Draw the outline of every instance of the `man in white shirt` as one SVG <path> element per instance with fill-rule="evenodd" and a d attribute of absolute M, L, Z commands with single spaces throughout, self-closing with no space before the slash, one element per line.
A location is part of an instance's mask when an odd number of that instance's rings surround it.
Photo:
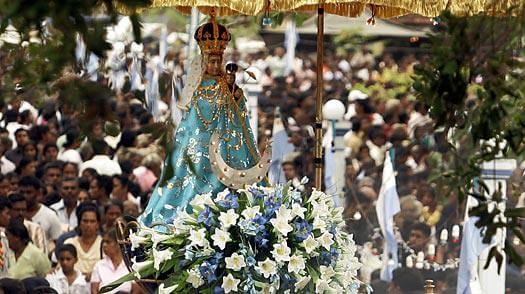
<path fill-rule="evenodd" d="M 98 174 L 103 175 L 111 176 L 116 175 L 120 175 L 122 172 L 121 168 L 118 162 L 112 160 L 108 155 L 108 146 L 106 142 L 99 139 L 95 139 L 91 143 L 95 156 L 90 160 L 83 163 L 81 167 L 81 173 L 87 168 L 92 168 L 96 170 Z"/>
<path fill-rule="evenodd" d="M 0 173 L 5 175 L 7 173 L 15 171 L 16 167 L 15 164 L 5 157 L 5 153 L 10 150 L 12 146 L 12 142 L 7 135 L 3 134 L 1 135 L 0 136 Z"/>
<path fill-rule="evenodd" d="M 76 248 L 70 244 L 64 244 L 58 250 L 58 260 L 61 266 L 52 273 L 47 275 L 46 279 L 49 283 L 51 288 L 55 289 L 58 293 L 65 294 L 87 294 L 91 293 L 90 286 L 86 280 L 85 276 L 78 270 L 73 267 L 78 260 L 78 254 Z M 68 282 L 73 279 L 72 283 Z"/>
<path fill-rule="evenodd" d="M 24 218 L 27 212 L 27 206 L 25 198 L 22 194 L 18 193 L 11 193 L 8 198 L 10 203 L 10 217 L 13 219 L 18 219 L 23 222 L 28 231 L 33 244 L 47 254 L 48 252 L 48 244 L 45 232 L 40 225 Z"/>
<path fill-rule="evenodd" d="M 75 211 L 79 204 L 78 197 L 80 191 L 79 186 L 78 180 L 75 178 L 66 178 L 61 181 L 59 185 L 59 192 L 61 199 L 59 202 L 52 205 L 51 208 L 55 210 L 62 225 L 68 227 L 68 231 L 77 227 L 78 223 L 77 217 Z"/>
<path fill-rule="evenodd" d="M 8 254 L 9 250 L 8 241 L 5 232 L 5 230 L 10 220 L 10 205 L 9 200 L 5 197 L 0 197 L 0 278 L 8 277 L 7 276 L 9 265 L 9 261 Z"/>
<path fill-rule="evenodd" d="M 54 242 L 62 233 L 62 226 L 55 211 L 37 201 L 37 199 L 41 198 L 42 189 L 42 185 L 38 178 L 31 176 L 25 176 L 20 179 L 19 184 L 19 192 L 24 195 L 27 205 L 27 209 L 26 218 L 39 224 L 44 230 L 46 234 L 46 237 L 50 244 L 54 244 Z M 55 246 L 49 246 L 51 250 Z"/>

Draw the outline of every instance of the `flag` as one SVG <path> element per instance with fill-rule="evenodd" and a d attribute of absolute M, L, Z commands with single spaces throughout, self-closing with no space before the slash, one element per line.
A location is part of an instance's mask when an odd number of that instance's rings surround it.
<path fill-rule="evenodd" d="M 130 69 L 130 78 L 131 90 L 140 90 L 140 91 L 144 90 L 144 86 L 142 83 L 142 61 L 144 53 L 143 52 L 143 44 L 140 44 L 133 42 L 130 49 L 132 59 Z"/>
<path fill-rule="evenodd" d="M 333 196 L 334 200 L 336 206 L 341 206 L 340 199 L 336 194 L 337 190 L 335 180 L 335 175 L 334 175 L 336 167 L 335 154 L 334 141 L 334 137 L 335 121 L 330 121 L 330 126 L 325 134 L 323 138 L 322 145 L 324 149 L 324 174 L 325 194 Z"/>
<path fill-rule="evenodd" d="M 163 69 L 164 71 L 164 65 L 168 50 L 167 37 L 168 33 L 166 27 L 162 27 L 159 39 L 159 56 L 160 62 L 159 66 L 162 72 Z"/>
<path fill-rule="evenodd" d="M 159 87 L 160 65 L 160 59 L 157 55 L 150 60 L 147 66 L 145 78 L 147 82 L 146 85 L 145 94 L 146 104 L 148 112 L 152 115 L 156 122 L 159 118 L 158 98 L 160 99 Z"/>
<path fill-rule="evenodd" d="M 280 183 L 282 184 L 286 182 L 282 169 L 281 164 L 284 157 L 294 151 L 294 146 L 289 142 L 287 133 L 279 113 L 279 109 L 276 109 L 276 114 L 274 120 L 272 136 L 272 163 L 270 167 L 269 174 L 269 179 L 271 184 L 274 185 Z"/>
<path fill-rule="evenodd" d="M 376 211 L 379 224 L 383 235 L 385 239 L 383 251 L 383 261 L 384 265 L 381 274 L 381 279 L 385 281 L 390 281 L 392 278 L 392 271 L 397 267 L 398 263 L 397 243 L 393 228 L 393 216 L 400 211 L 400 204 L 396 186 L 395 174 L 392 163 L 391 154 L 389 154 L 395 150 L 391 149 L 386 153 L 383 170 L 382 182 L 376 206 Z M 393 263 L 390 262 L 391 259 Z"/>
<path fill-rule="evenodd" d="M 296 24 L 294 19 L 290 19 L 287 23 L 285 34 L 285 40 L 286 54 L 285 58 L 286 62 L 286 67 L 284 73 L 286 75 L 293 71 L 295 62 L 295 51 L 299 36 L 296 29 Z"/>
<path fill-rule="evenodd" d="M 478 221 L 478 217 L 471 217 L 463 224 L 463 232 L 460 253 L 460 261 L 458 271 L 457 294 L 461 294 L 482 293 L 481 286 L 478 274 L 478 258 L 483 251 L 491 245 L 489 244 L 484 244 L 482 240 L 481 230 L 474 225 Z"/>

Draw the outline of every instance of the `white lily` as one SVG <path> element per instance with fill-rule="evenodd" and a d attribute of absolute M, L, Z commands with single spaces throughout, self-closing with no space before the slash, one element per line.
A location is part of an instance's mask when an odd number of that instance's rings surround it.
<path fill-rule="evenodd" d="M 303 240 L 303 242 L 302 242 L 305 249 L 306 253 L 310 254 L 312 252 L 318 247 L 319 243 L 314 239 L 312 235 L 309 235 L 307 239 Z"/>
<path fill-rule="evenodd" d="M 163 241 L 167 240 L 171 237 L 170 235 L 161 233 L 154 231 L 151 236 L 151 239 L 153 243 L 153 248 L 156 248 L 159 243 Z"/>
<path fill-rule="evenodd" d="M 222 287 L 225 293 L 229 293 L 233 291 L 237 292 L 238 290 L 238 285 L 240 282 L 240 280 L 239 279 L 235 279 L 231 273 L 230 272 L 227 276 L 223 277 L 223 280 Z"/>
<path fill-rule="evenodd" d="M 206 228 L 202 228 L 197 231 L 193 230 L 194 229 L 190 230 L 190 236 L 187 238 L 191 241 L 191 245 L 196 245 L 202 247 L 206 247 L 204 246 L 208 243 L 206 239 Z"/>
<path fill-rule="evenodd" d="M 245 260 L 243 256 L 236 253 L 234 253 L 229 257 L 227 257 L 225 258 L 226 268 L 229 269 L 236 271 L 238 271 L 242 269 L 242 268 L 246 266 Z"/>
<path fill-rule="evenodd" d="M 154 261 L 150 260 L 139 262 L 136 261 L 136 257 L 133 257 L 132 260 L 132 269 L 134 274 L 137 279 L 141 279 L 141 277 L 140 272 L 154 263 L 152 262 Z"/>
<path fill-rule="evenodd" d="M 190 201 L 190 205 L 195 208 L 204 208 L 204 206 L 215 207 L 216 207 L 214 202 L 211 197 L 212 195 L 212 193 L 208 193 L 204 194 L 201 194 L 196 196 Z"/>
<path fill-rule="evenodd" d="M 305 260 L 302 256 L 295 254 L 293 255 L 292 255 L 288 264 L 288 271 L 291 272 L 299 273 L 301 270 L 305 269 Z"/>
<path fill-rule="evenodd" d="M 322 199 L 327 196 L 326 195 L 326 194 L 321 191 L 314 189 L 313 189 L 312 193 L 307 201 L 308 202 L 316 201 L 318 199 Z"/>
<path fill-rule="evenodd" d="M 306 276 L 304 277 L 303 277 L 295 283 L 295 286 L 296 290 L 301 290 L 306 287 L 307 284 L 311 281 L 311 277 L 310 276 Z"/>
<path fill-rule="evenodd" d="M 285 239 L 284 241 L 278 244 L 273 244 L 274 250 L 270 253 L 272 253 L 273 257 L 277 262 L 281 262 L 290 261 L 290 258 L 291 250 L 287 245 L 287 243 Z"/>
<path fill-rule="evenodd" d="M 315 230 L 319 229 L 322 232 L 326 231 L 326 222 L 319 217 L 320 216 L 315 216 L 314 220 L 312 226 L 313 224 L 313 229 Z"/>
<path fill-rule="evenodd" d="M 321 236 L 317 238 L 318 242 L 327 250 L 330 250 L 330 246 L 334 243 L 332 234 L 328 232 L 324 232 Z"/>
<path fill-rule="evenodd" d="M 229 209 L 226 213 L 222 212 L 220 214 L 219 218 L 218 218 L 221 223 L 222 228 L 227 229 L 236 224 L 239 216 L 237 213 L 235 213 L 234 209 Z"/>
<path fill-rule="evenodd" d="M 250 220 L 256 217 L 256 216 L 260 211 L 260 206 L 252 206 L 254 207 L 249 207 L 242 211 L 242 215 L 245 219 Z"/>
<path fill-rule="evenodd" d="M 285 236 L 293 230 L 293 228 L 288 222 L 285 218 L 274 218 L 270 220 L 270 222 L 276 230 L 284 236 Z"/>
<path fill-rule="evenodd" d="M 191 284 L 193 288 L 198 288 L 204 284 L 204 281 L 201 276 L 199 271 L 196 269 L 192 269 L 187 271 L 188 275 L 186 282 Z"/>
<path fill-rule="evenodd" d="M 173 293 L 178 286 L 179 285 L 175 285 L 168 287 L 165 288 L 164 283 L 161 283 L 159 286 L 158 290 L 158 294 L 169 294 Z"/>
<path fill-rule="evenodd" d="M 154 266 L 154 267 L 157 271 L 160 270 L 160 264 L 166 261 L 171 259 L 173 255 L 173 251 L 172 251 L 168 249 L 159 251 L 155 248 L 153 248 Z"/>
<path fill-rule="evenodd" d="M 336 274 L 334 270 L 331 266 L 320 266 L 320 270 L 321 276 L 323 279 L 328 280 L 330 279 Z"/>
<path fill-rule="evenodd" d="M 296 216 L 302 219 L 306 218 L 305 217 L 304 213 L 308 210 L 307 209 L 299 204 L 297 203 L 293 203 L 292 206 L 292 216 Z"/>
<path fill-rule="evenodd" d="M 215 198 L 215 202 L 222 201 L 226 199 L 226 195 L 227 197 L 230 193 L 229 189 L 227 188 L 221 192 L 217 193 L 217 196 Z"/>
<path fill-rule="evenodd" d="M 259 270 L 264 277 L 267 278 L 277 273 L 277 267 L 276 262 L 272 261 L 271 259 L 267 258 L 266 260 L 262 262 L 260 261 L 258 262 L 258 266 Z"/>
<path fill-rule="evenodd" d="M 280 218 L 284 219 L 288 221 L 290 221 L 293 219 L 292 212 L 291 210 L 286 208 L 285 205 L 281 205 L 276 214 L 276 218 Z"/>
<path fill-rule="evenodd" d="M 134 233 L 130 233 L 129 236 L 131 243 L 131 251 L 133 251 L 136 249 L 141 247 L 141 244 L 143 244 L 149 239 L 147 238 Z"/>
<path fill-rule="evenodd" d="M 225 247 L 227 242 L 231 241 L 231 237 L 227 230 L 226 231 L 216 228 L 214 233 L 211 237 L 211 238 L 214 242 L 213 244 L 218 247 L 222 250 L 224 250 Z"/>
<path fill-rule="evenodd" d="M 329 292 L 333 290 L 330 286 L 330 280 L 326 280 L 321 278 L 319 278 L 316 283 L 316 287 L 315 291 L 316 293 L 320 293 Z"/>

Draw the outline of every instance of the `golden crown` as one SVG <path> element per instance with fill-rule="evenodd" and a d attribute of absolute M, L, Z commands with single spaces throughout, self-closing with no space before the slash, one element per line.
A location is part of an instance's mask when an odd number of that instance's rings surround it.
<path fill-rule="evenodd" d="M 231 39 L 231 36 L 226 27 L 220 24 L 216 23 L 215 18 L 215 14 L 213 11 L 211 15 L 210 21 L 202 25 L 197 29 L 195 33 L 194 38 L 197 42 L 201 50 L 202 54 L 223 54 L 228 44 Z"/>

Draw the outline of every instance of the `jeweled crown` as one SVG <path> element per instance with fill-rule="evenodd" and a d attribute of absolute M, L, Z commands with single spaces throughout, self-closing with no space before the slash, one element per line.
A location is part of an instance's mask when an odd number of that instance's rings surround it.
<path fill-rule="evenodd" d="M 195 33 L 194 38 L 197 42 L 201 50 L 202 54 L 223 54 L 228 44 L 231 39 L 231 36 L 226 27 L 220 24 L 216 23 L 213 11 L 211 15 L 210 21 L 202 25 L 197 29 Z"/>

